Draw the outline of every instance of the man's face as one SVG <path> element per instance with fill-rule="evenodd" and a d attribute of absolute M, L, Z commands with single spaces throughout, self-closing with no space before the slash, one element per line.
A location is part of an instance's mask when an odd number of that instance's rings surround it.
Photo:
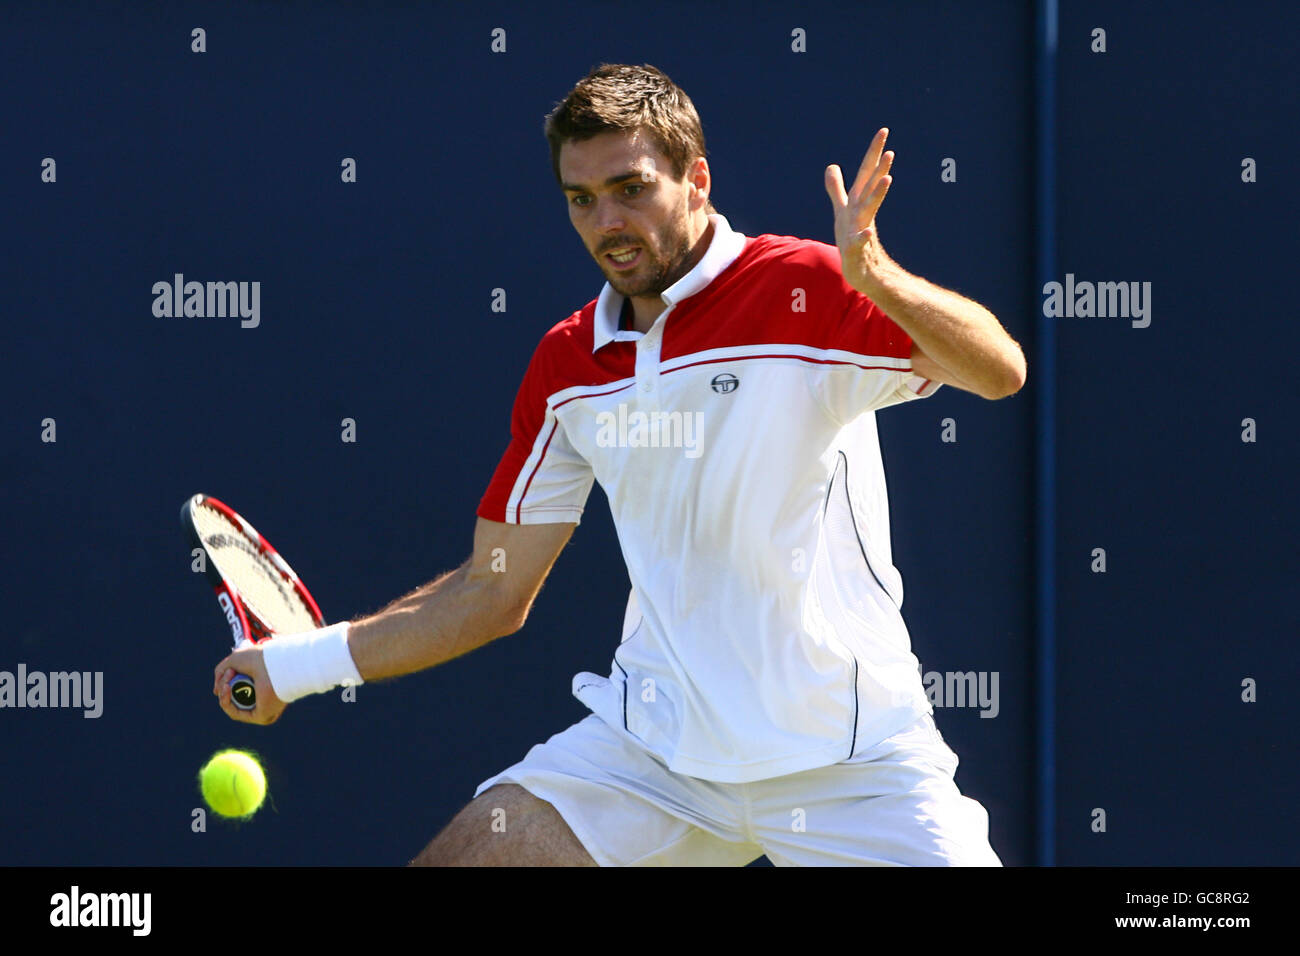
<path fill-rule="evenodd" d="M 605 132 L 585 141 L 568 141 L 561 146 L 559 165 L 571 222 L 614 290 L 626 296 L 656 296 L 683 276 L 692 245 L 689 229 L 689 185 L 673 180 L 669 162 L 643 132 Z M 626 263 L 615 260 L 610 254 L 630 251 L 633 257 Z"/>

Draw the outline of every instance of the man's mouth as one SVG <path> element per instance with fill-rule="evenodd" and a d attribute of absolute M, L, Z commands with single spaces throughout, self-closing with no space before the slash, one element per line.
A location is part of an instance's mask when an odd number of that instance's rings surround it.
<path fill-rule="evenodd" d="M 605 258 L 615 270 L 621 271 L 632 268 L 639 263 L 642 251 L 640 247 L 626 247 L 619 249 L 612 250 L 605 254 Z"/>

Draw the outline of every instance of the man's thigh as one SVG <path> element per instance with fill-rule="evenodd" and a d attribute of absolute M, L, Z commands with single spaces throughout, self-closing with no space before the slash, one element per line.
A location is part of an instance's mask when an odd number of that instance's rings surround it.
<path fill-rule="evenodd" d="M 979 803 L 961 794 L 953 779 L 958 760 L 944 742 L 928 716 L 864 754 L 841 763 L 750 785 L 754 806 L 754 824 L 759 841 L 774 865 L 941 866 L 1001 866 L 988 840 L 988 815 Z"/>
<path fill-rule="evenodd" d="M 593 714 L 529 750 L 524 759 L 480 784 L 475 799 L 465 811 L 478 807 L 457 832 L 478 840 L 498 804 L 482 802 L 504 784 L 515 784 L 547 809 L 545 820 L 553 812 L 586 855 L 600 866 L 653 865 L 743 865 L 763 854 L 761 849 L 746 840 L 741 832 L 742 802 L 731 787 L 674 774 L 630 737 Z M 515 856 L 515 824 L 508 806 L 494 816 L 507 836 L 505 863 L 526 863 L 539 859 L 532 849 L 519 851 L 526 856 Z M 525 845 L 533 838 L 526 828 L 517 835 Z M 550 840 L 550 828 L 539 839 Z"/>
<path fill-rule="evenodd" d="M 465 806 L 410 865 L 419 866 L 596 866 L 595 862 L 583 847 L 554 807 L 515 784 L 503 783 L 489 788 Z"/>

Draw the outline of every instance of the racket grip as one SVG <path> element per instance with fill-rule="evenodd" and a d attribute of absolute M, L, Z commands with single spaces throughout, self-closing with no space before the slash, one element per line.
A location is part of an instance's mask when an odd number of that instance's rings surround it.
<path fill-rule="evenodd" d="M 254 709 L 256 704 L 255 686 L 253 680 L 245 675 L 236 673 L 230 680 L 229 685 L 231 689 L 231 699 L 237 709 L 245 711 L 250 711 Z"/>

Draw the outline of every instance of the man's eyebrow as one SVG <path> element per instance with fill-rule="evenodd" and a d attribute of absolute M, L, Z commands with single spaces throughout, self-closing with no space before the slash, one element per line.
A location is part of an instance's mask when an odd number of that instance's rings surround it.
<path fill-rule="evenodd" d="M 641 170 L 633 170 L 627 172 L 609 177 L 605 180 L 604 185 L 611 186 L 630 179 L 640 179 L 642 175 Z M 562 191 L 584 191 L 589 187 L 579 184 L 563 182 L 561 186 Z"/>

